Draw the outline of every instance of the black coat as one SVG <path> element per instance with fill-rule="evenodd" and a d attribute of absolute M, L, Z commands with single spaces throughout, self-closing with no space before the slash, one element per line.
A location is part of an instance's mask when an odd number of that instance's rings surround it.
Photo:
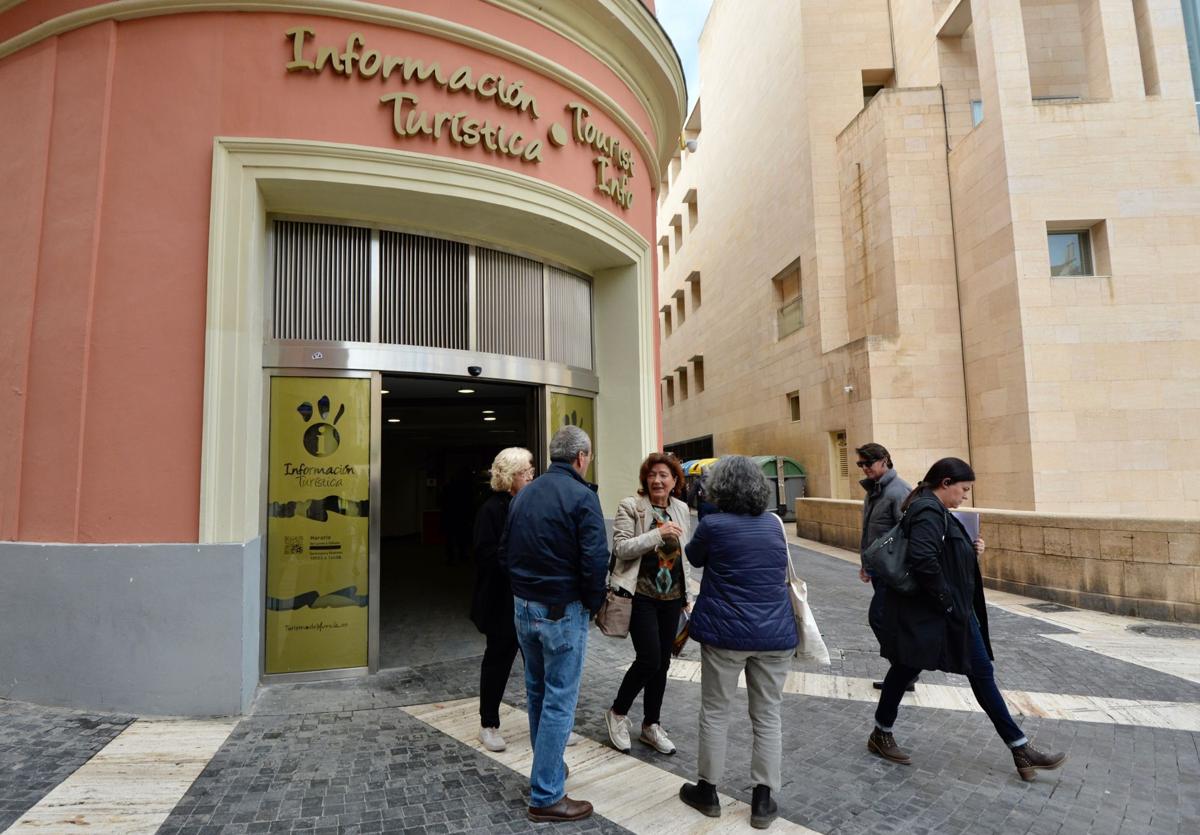
<path fill-rule="evenodd" d="M 512 496 L 507 492 L 493 492 L 480 508 L 475 519 L 473 549 L 477 565 L 477 573 L 470 615 L 472 621 L 483 634 L 493 634 L 515 630 L 513 619 L 513 598 L 508 575 L 497 559 L 499 546 Z"/>
<path fill-rule="evenodd" d="M 885 597 L 880 654 L 893 663 L 915 668 L 964 674 L 970 671 L 970 643 L 969 616 L 973 612 L 978 622 L 988 654 L 992 658 L 981 572 L 973 544 L 964 528 L 935 496 L 927 493 L 915 499 L 905 514 L 904 523 L 908 531 L 907 557 L 909 569 L 921 588 L 915 595 L 903 595 L 889 590 Z"/>

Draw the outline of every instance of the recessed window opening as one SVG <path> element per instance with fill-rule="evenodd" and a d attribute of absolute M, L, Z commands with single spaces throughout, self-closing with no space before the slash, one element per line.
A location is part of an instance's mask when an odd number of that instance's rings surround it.
<path fill-rule="evenodd" d="M 799 391 L 788 392 L 786 396 L 788 403 L 788 408 L 790 419 L 793 423 L 801 420 L 801 412 Z"/>
<path fill-rule="evenodd" d="M 704 374 L 704 358 L 700 355 L 696 355 L 691 358 L 691 362 L 693 367 L 693 381 L 696 393 L 703 392 L 705 387 Z"/>
<path fill-rule="evenodd" d="M 1035 101 L 1080 98 L 1104 99 L 1111 95 L 1105 39 L 1100 12 L 1100 0 L 1021 0 L 1022 18 L 1030 80 L 1031 95 Z"/>
<path fill-rule="evenodd" d="M 673 329 L 672 320 L 672 309 L 669 304 L 663 306 L 661 309 L 663 320 L 663 331 L 665 336 L 669 337 L 672 333 Z"/>
<path fill-rule="evenodd" d="M 686 280 L 691 289 L 692 307 L 693 311 L 701 305 L 702 298 L 700 272 L 694 271 L 689 274 Z"/>
<path fill-rule="evenodd" d="M 1095 274 L 1093 263 L 1091 237 L 1089 230 L 1048 231 L 1048 240 L 1050 259 L 1050 272 L 1053 277 L 1091 276 Z"/>
<path fill-rule="evenodd" d="M 681 366 L 676 369 L 679 377 L 679 392 L 681 400 L 687 400 L 689 396 L 688 373 L 686 366 Z"/>
<path fill-rule="evenodd" d="M 777 305 L 777 338 L 782 338 L 800 329 L 803 323 L 802 314 L 802 295 L 801 274 L 799 258 L 772 279 Z"/>
<path fill-rule="evenodd" d="M 673 297 L 675 301 L 677 322 L 677 326 L 682 326 L 686 319 L 685 292 L 681 289 L 674 292 Z"/>
<path fill-rule="evenodd" d="M 672 376 L 668 376 L 663 379 L 665 390 L 665 401 L 667 406 L 673 406 L 675 403 L 675 393 L 674 380 Z"/>
<path fill-rule="evenodd" d="M 983 121 L 984 115 L 984 109 L 982 100 L 976 99 L 972 99 L 970 104 L 972 123 L 972 127 L 977 127 Z"/>

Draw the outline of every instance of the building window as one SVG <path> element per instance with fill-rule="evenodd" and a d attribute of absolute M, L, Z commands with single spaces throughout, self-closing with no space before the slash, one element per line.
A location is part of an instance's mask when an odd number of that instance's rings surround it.
<path fill-rule="evenodd" d="M 694 312 L 701 304 L 701 280 L 699 271 L 692 271 L 685 280 L 691 286 L 692 308 Z"/>
<path fill-rule="evenodd" d="M 687 206 L 688 222 L 688 227 L 690 233 L 694 229 L 698 221 L 698 200 L 696 188 L 692 188 L 685 194 L 684 201 Z"/>
<path fill-rule="evenodd" d="M 788 403 L 790 418 L 791 422 L 798 422 L 801 418 L 799 391 L 793 391 L 786 395 Z"/>
<path fill-rule="evenodd" d="M 681 366 L 676 369 L 679 377 L 679 393 L 681 400 L 687 400 L 689 396 L 688 373 L 686 366 Z"/>
<path fill-rule="evenodd" d="M 661 311 L 663 318 L 663 330 L 664 336 L 669 337 L 672 333 L 672 309 L 670 304 L 662 306 Z"/>
<path fill-rule="evenodd" d="M 1094 275 L 1090 230 L 1072 230 L 1070 231 L 1048 231 L 1048 238 L 1051 275 L 1055 277 L 1088 276 Z"/>
<path fill-rule="evenodd" d="M 673 406 L 675 403 L 675 397 L 674 380 L 672 376 L 663 377 L 664 394 L 663 395 L 664 403 L 668 406 Z"/>
<path fill-rule="evenodd" d="M 704 360 L 702 355 L 696 355 L 691 358 L 691 362 L 693 367 L 693 384 L 697 393 L 703 392 L 705 387 L 704 378 Z"/>
<path fill-rule="evenodd" d="M 975 127 L 981 123 L 984 117 L 983 100 L 971 100 L 970 103 L 972 122 L 972 126 Z"/>
<path fill-rule="evenodd" d="M 849 469 L 847 436 L 845 430 L 829 432 L 831 487 L 831 498 L 849 498 Z"/>
<path fill-rule="evenodd" d="M 777 307 L 777 338 L 781 339 L 799 329 L 803 325 L 802 310 L 801 272 L 798 259 L 773 278 Z"/>
<path fill-rule="evenodd" d="M 676 306 L 676 325 L 681 326 L 686 320 L 686 316 L 685 295 L 683 289 L 674 291 L 673 296 Z"/>
<path fill-rule="evenodd" d="M 1182 7 L 1190 68 L 1197 113 L 1200 118 L 1200 0 L 1182 0 Z"/>

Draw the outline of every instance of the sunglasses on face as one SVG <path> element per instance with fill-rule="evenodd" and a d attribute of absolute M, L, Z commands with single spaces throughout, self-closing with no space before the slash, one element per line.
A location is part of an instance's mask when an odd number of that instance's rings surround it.
<path fill-rule="evenodd" d="M 857 461 L 856 466 L 861 469 L 868 469 L 874 465 L 877 461 Z"/>

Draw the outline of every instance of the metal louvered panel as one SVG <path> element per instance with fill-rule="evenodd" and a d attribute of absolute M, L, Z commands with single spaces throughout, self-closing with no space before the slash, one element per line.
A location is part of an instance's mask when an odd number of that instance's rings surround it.
<path fill-rule="evenodd" d="M 553 266 L 547 266 L 547 360 L 588 369 L 593 368 L 592 339 L 591 283 L 585 279 Z"/>
<path fill-rule="evenodd" d="M 487 352 L 539 359 L 544 358 L 543 299 L 543 265 L 535 261 L 501 252 L 477 247 L 475 251 L 478 330 L 478 349 Z"/>
<path fill-rule="evenodd" d="M 358 227 L 294 221 L 275 221 L 275 274 L 273 316 L 273 334 L 275 338 L 324 341 L 367 341 L 370 337 L 369 314 L 370 230 Z"/>
<path fill-rule="evenodd" d="M 380 241 L 381 317 L 380 340 L 385 343 L 466 350 L 469 346 L 469 249 L 467 244 L 415 235 L 382 231 Z"/>

